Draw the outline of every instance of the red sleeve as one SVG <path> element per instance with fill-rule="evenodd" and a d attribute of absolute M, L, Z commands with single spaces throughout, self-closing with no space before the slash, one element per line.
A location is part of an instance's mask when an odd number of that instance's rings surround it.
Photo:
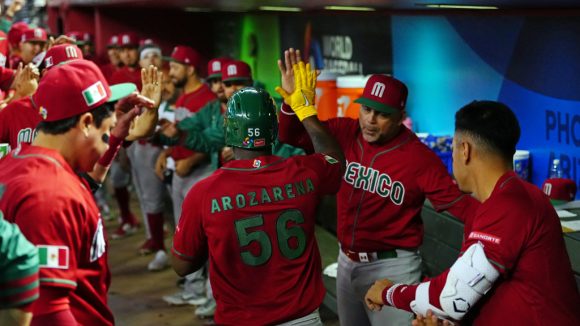
<path fill-rule="evenodd" d="M 173 255 L 177 258 L 197 264 L 198 262 L 207 260 L 208 254 L 208 241 L 203 228 L 202 213 L 201 205 L 204 191 L 200 191 L 200 186 L 194 186 L 187 195 L 183 203 L 182 213 L 174 235 L 172 251 Z"/>
<path fill-rule="evenodd" d="M 29 185 L 20 191 L 12 191 L 10 192 L 23 194 L 19 198 L 16 210 L 10 214 L 15 217 L 15 222 L 20 228 L 25 237 L 38 248 L 39 258 L 39 271 L 40 285 L 66 288 L 70 290 L 77 287 L 77 264 L 75 250 L 80 247 L 79 233 L 82 227 L 82 223 L 77 216 L 84 214 L 84 209 L 76 201 L 68 200 L 60 196 L 45 192 L 29 192 L 28 189 L 33 189 L 35 185 Z M 8 197 L 5 201 L 17 203 Z"/>
<path fill-rule="evenodd" d="M 473 244 L 480 242 L 483 244 L 486 257 L 503 276 L 516 265 L 528 236 L 528 227 L 527 222 L 532 220 L 528 216 L 519 218 L 513 215 L 518 215 L 518 211 L 525 211 L 525 209 L 518 209 L 518 206 L 509 203 L 509 199 L 495 200 L 493 204 L 494 209 L 484 211 L 477 216 L 474 220 L 470 233 L 465 235 L 464 244 L 462 248 L 462 253 Z M 536 225 L 533 227 L 540 227 Z"/>
<path fill-rule="evenodd" d="M 341 165 L 338 160 L 330 156 L 319 153 L 305 156 L 298 156 L 293 159 L 302 160 L 306 166 L 313 170 L 319 183 L 317 187 L 322 195 L 329 195 L 336 194 L 340 187 L 342 180 Z"/>
<path fill-rule="evenodd" d="M 411 284 L 413 285 L 402 284 L 395 287 L 392 292 L 390 300 L 396 308 L 412 312 L 410 305 L 414 299 L 415 301 L 416 291 L 419 284 Z M 438 276 L 424 282 L 430 281 L 429 292 L 430 304 L 441 310 L 442 310 L 439 298 L 446 282 L 449 269 Z M 383 290 L 383 303 L 386 305 L 390 305 L 388 298 L 387 298 L 390 287 Z"/>
<path fill-rule="evenodd" d="M 279 120 L 279 124 L 278 137 L 280 142 L 288 144 L 295 147 L 303 148 L 308 153 L 314 152 L 312 143 L 306 130 L 289 106 L 283 103 L 281 109 Z"/>
<path fill-rule="evenodd" d="M 14 79 L 15 71 L 11 69 L 0 67 L 0 89 L 4 91 L 8 91 L 10 88 Z"/>
<path fill-rule="evenodd" d="M 469 219 L 476 211 L 480 203 L 470 195 L 461 192 L 455 182 L 449 174 L 446 168 L 440 159 L 430 149 L 426 148 L 423 151 L 425 161 L 422 170 L 417 179 L 420 187 L 433 206 L 434 209 L 439 212 L 445 210 L 463 222 Z"/>

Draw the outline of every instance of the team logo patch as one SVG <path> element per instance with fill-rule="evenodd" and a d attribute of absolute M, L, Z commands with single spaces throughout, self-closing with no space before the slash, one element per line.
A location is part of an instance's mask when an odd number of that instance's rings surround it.
<path fill-rule="evenodd" d="M 325 160 L 329 163 L 332 164 L 334 164 L 339 163 L 337 162 L 339 161 L 334 158 L 330 156 L 326 155 L 324 155 Z"/>
<path fill-rule="evenodd" d="M 469 234 L 468 239 L 473 239 L 480 240 L 488 242 L 499 245 L 501 242 L 501 238 L 486 233 L 473 231 Z"/>
<path fill-rule="evenodd" d="M 39 109 L 39 114 L 44 120 L 47 119 L 47 115 L 48 113 L 46 109 L 47 108 L 45 108 L 41 106 Z"/>
<path fill-rule="evenodd" d="M 256 147 L 260 147 L 265 146 L 266 143 L 264 138 L 259 138 L 261 139 L 256 139 L 254 142 L 254 146 Z"/>
<path fill-rule="evenodd" d="M 103 228 L 102 219 L 99 218 L 95 232 L 93 238 L 90 251 L 90 262 L 93 262 L 100 258 L 105 252 L 106 248 L 106 243 L 105 241 Z"/>
<path fill-rule="evenodd" d="M 37 245 L 39 260 L 39 267 L 43 268 L 62 269 L 69 269 L 69 247 L 67 246 L 40 245 Z"/>
<path fill-rule="evenodd" d="M 87 105 L 91 106 L 106 98 L 107 94 L 105 89 L 101 81 L 97 81 L 97 82 L 85 89 L 82 93 L 83 96 Z"/>
<path fill-rule="evenodd" d="M 257 160 L 257 159 L 253 161 L 253 167 L 255 168 L 259 168 L 261 165 L 261 160 Z"/>

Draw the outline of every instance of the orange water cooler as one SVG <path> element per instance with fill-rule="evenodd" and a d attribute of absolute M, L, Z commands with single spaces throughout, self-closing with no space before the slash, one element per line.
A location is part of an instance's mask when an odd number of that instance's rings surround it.
<path fill-rule="evenodd" d="M 324 121 L 337 116 L 337 87 L 336 83 L 337 75 L 333 73 L 325 72 L 324 69 L 317 78 L 316 91 L 316 97 L 315 101 L 319 119 L 322 121 Z"/>
<path fill-rule="evenodd" d="M 358 119 L 360 105 L 353 102 L 362 95 L 366 82 L 369 77 L 361 75 L 355 75 L 353 76 L 342 76 L 338 77 L 336 82 L 337 90 L 337 102 L 338 108 L 337 117 L 349 117 L 354 119 Z"/>

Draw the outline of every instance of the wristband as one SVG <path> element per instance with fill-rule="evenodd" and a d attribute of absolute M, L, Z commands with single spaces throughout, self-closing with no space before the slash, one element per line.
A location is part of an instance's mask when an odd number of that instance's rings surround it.
<path fill-rule="evenodd" d="M 123 141 L 123 140 L 118 138 L 111 134 L 109 138 L 109 147 L 108 149 L 99 160 L 98 163 L 103 166 L 107 168 L 110 167 L 111 164 L 113 160 L 117 154 L 120 148 Z"/>

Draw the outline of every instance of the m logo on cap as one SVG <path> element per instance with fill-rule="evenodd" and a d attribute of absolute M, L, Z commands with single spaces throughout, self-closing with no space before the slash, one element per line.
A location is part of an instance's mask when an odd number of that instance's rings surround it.
<path fill-rule="evenodd" d="M 385 83 L 375 82 L 371 91 L 371 95 L 375 96 L 380 97 L 382 98 L 385 88 Z"/>
<path fill-rule="evenodd" d="M 116 43 L 114 44 L 118 43 L 118 36 L 113 36 L 111 39 L 112 43 Z"/>
<path fill-rule="evenodd" d="M 227 67 L 227 71 L 228 75 L 237 75 L 237 69 L 236 65 L 230 65 Z"/>
<path fill-rule="evenodd" d="M 66 57 L 70 59 L 74 58 L 78 58 L 78 56 L 77 52 L 73 46 L 67 46 L 65 49 Z"/>
<path fill-rule="evenodd" d="M 552 184 L 550 183 L 545 183 L 543 188 L 543 192 L 548 196 L 550 196 L 552 191 Z"/>
<path fill-rule="evenodd" d="M 39 37 L 38 38 L 42 37 L 42 30 L 37 28 L 35 30 L 34 28 L 34 33 L 35 37 Z"/>
<path fill-rule="evenodd" d="M 105 98 L 106 98 L 107 94 L 105 89 L 101 81 L 97 81 L 96 83 L 90 86 L 83 91 L 82 94 L 85 100 L 85 101 L 89 107 L 100 101 Z"/>
<path fill-rule="evenodd" d="M 130 42 L 129 35 L 123 35 L 122 39 L 122 43 L 124 44 L 128 44 Z"/>
<path fill-rule="evenodd" d="M 217 61 L 212 63 L 212 70 L 215 71 L 220 71 L 221 69 L 221 65 L 219 61 Z"/>
<path fill-rule="evenodd" d="M 53 66 L 53 60 L 52 56 L 45 58 L 45 67 L 48 68 Z"/>

